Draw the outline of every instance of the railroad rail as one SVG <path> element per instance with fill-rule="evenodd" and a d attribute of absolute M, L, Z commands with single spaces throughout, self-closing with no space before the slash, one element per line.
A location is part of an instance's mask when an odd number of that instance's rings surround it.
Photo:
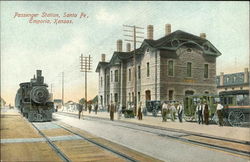
<path fill-rule="evenodd" d="M 133 123 L 133 126 L 138 126 L 140 127 L 135 127 L 120 125 L 119 126 L 128 128 L 129 129 L 133 129 L 139 131 L 150 133 L 163 137 L 165 137 L 188 143 L 215 149 L 239 155 L 250 157 L 250 142 L 248 141 L 244 141 L 229 139 L 212 136 L 186 131 L 170 128 L 165 128 L 158 126 L 154 126 L 143 124 Z M 232 146 L 235 145 L 240 145 L 244 147 L 246 147 L 249 149 L 242 150 L 234 148 L 216 144 L 217 143 L 225 143 Z M 159 133 L 153 130 L 159 130 L 169 132 L 183 133 L 183 135 L 178 136 L 161 133 Z M 85 120 L 89 120 L 93 119 L 102 120 L 102 124 L 104 122 L 110 122 L 108 119 L 95 117 L 88 116 L 87 118 L 85 115 Z M 68 113 L 64 112 L 61 112 L 57 114 L 59 114 L 71 117 L 78 118 L 77 114 Z M 121 121 L 116 120 L 115 123 L 121 123 L 132 124 L 131 122 Z M 151 128 L 151 130 L 147 130 L 144 128 Z M 196 138 L 201 140 L 195 140 Z M 211 141 L 209 142 L 203 142 L 205 141 Z M 188 138 L 191 137 L 193 138 Z"/>
<path fill-rule="evenodd" d="M 74 131 L 70 130 L 70 129 L 63 126 L 54 122 L 53 123 L 53 124 L 73 134 L 77 136 L 82 140 L 88 141 L 90 143 L 95 145 L 100 148 L 109 152 L 110 152 L 116 156 L 117 156 L 127 161 L 134 162 L 135 162 L 139 161 L 127 155 L 113 149 L 100 143 Z M 55 144 L 33 123 L 31 123 L 34 128 L 39 132 L 39 134 L 43 136 L 51 147 L 59 156 L 63 161 L 67 162 L 71 162 L 71 161 Z"/>
<path fill-rule="evenodd" d="M 63 161 L 67 162 L 71 162 L 71 160 L 57 147 L 44 133 L 33 123 L 31 123 L 33 127 L 37 130 L 40 135 L 46 139 L 46 141 L 49 145 L 59 156 Z"/>

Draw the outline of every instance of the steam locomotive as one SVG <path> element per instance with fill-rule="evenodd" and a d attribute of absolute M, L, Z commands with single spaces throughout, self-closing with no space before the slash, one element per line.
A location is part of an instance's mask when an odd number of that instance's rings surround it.
<path fill-rule="evenodd" d="M 32 78 L 30 82 L 19 83 L 20 87 L 17 92 L 15 99 L 15 105 L 20 111 L 23 116 L 27 118 L 30 122 L 34 122 L 38 121 L 42 122 L 43 121 L 51 121 L 52 119 L 52 114 L 54 111 L 54 104 L 50 99 L 50 95 L 48 89 L 47 90 L 48 85 L 44 83 L 44 78 L 42 75 L 42 71 L 37 69 L 36 73 L 36 77 L 34 74 L 34 78 Z"/>

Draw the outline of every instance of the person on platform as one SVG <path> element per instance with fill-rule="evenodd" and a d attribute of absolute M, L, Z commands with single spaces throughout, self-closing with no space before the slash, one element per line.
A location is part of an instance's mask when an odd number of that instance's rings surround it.
<path fill-rule="evenodd" d="M 206 101 L 204 104 L 204 121 L 207 126 L 209 123 L 209 109 L 210 109 Z"/>
<path fill-rule="evenodd" d="M 183 108 L 182 102 L 180 102 L 177 107 L 177 111 L 179 120 L 179 122 L 183 123 L 182 122 Z"/>
<path fill-rule="evenodd" d="M 223 116 L 222 112 L 223 106 L 219 103 L 221 102 L 217 102 L 217 104 L 216 111 L 218 116 L 219 122 L 219 126 L 223 126 Z"/>
<path fill-rule="evenodd" d="M 122 104 L 121 106 L 118 102 L 119 107 L 117 115 L 118 115 L 118 120 L 121 119 L 122 115 Z"/>
<path fill-rule="evenodd" d="M 162 122 L 166 122 L 167 121 L 167 117 L 168 105 L 166 102 L 167 101 L 165 101 L 162 106 Z"/>
<path fill-rule="evenodd" d="M 171 120 L 174 121 L 175 121 L 175 117 L 176 109 L 173 103 L 171 103 L 170 106 L 171 116 Z"/>
<path fill-rule="evenodd" d="M 89 115 L 91 112 L 92 107 L 91 104 L 88 105 Z"/>
<path fill-rule="evenodd" d="M 138 120 L 142 120 L 142 113 L 141 102 L 139 103 L 138 112 L 138 117 L 137 115 L 138 119 Z"/>
<path fill-rule="evenodd" d="M 79 113 L 78 116 L 79 114 L 79 118 L 80 120 L 81 113 L 83 109 L 83 106 L 81 104 L 77 104 L 77 108 Z"/>
<path fill-rule="evenodd" d="M 199 125 L 201 122 L 203 125 L 203 104 L 198 103 L 196 109 L 198 116 L 198 121 Z"/>
<path fill-rule="evenodd" d="M 110 112 L 110 120 L 112 120 L 113 122 L 114 118 L 115 106 L 114 107 L 113 101 L 111 101 Z"/>
<path fill-rule="evenodd" d="M 98 108 L 98 104 L 95 104 L 95 114 L 97 114 Z"/>

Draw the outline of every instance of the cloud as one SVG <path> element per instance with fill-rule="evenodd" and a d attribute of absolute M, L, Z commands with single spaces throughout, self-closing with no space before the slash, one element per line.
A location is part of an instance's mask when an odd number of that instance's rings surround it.
<path fill-rule="evenodd" d="M 98 22 L 105 23 L 113 23 L 117 17 L 113 14 L 112 14 L 107 11 L 105 10 L 107 9 L 100 9 L 100 11 L 96 14 L 96 18 Z"/>

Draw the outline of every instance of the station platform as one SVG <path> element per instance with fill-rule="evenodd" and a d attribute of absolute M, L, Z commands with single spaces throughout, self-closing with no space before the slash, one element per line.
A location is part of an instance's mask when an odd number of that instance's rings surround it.
<path fill-rule="evenodd" d="M 1 112 L 1 161 L 62 161 L 56 154 L 48 145 L 42 137 L 30 124 L 31 123 L 26 122 L 20 114 L 16 112 L 11 112 L 5 113 Z"/>
<path fill-rule="evenodd" d="M 119 162 L 126 161 L 122 156 L 112 151 L 120 152 L 128 157 L 131 157 L 137 161 L 161 161 L 159 160 L 139 152 L 96 136 L 77 128 L 72 127 L 64 123 L 61 123 L 57 121 L 49 122 L 35 122 L 31 123 L 26 120 L 21 114 L 16 111 L 12 110 L 6 112 L 1 110 L 1 161 L 51 161 L 55 162 L 60 161 L 66 161 L 62 158 L 61 154 L 71 161 L 102 161 L 106 162 L 115 161 Z M 50 142 L 55 146 L 51 148 Z M 89 141 L 95 141 L 92 143 Z M 94 144 L 98 142 L 98 145 Z M 106 147 L 110 149 L 105 149 Z"/>
<path fill-rule="evenodd" d="M 185 122 L 180 123 L 178 119 L 174 121 L 169 120 L 168 118 L 167 122 L 162 122 L 162 118 L 159 114 L 157 117 L 149 116 L 143 116 L 143 120 L 139 120 L 135 117 L 136 118 L 124 118 L 123 116 L 119 119 L 118 119 L 118 115 L 119 114 L 115 113 L 114 118 L 114 120 L 120 120 L 118 121 L 133 123 L 155 127 L 170 129 L 177 131 L 181 131 L 205 135 L 217 137 L 226 139 L 240 141 L 250 143 L 250 128 L 248 127 L 237 127 L 225 126 L 221 127 L 217 125 L 213 124 L 207 125 L 203 124 L 199 124 L 196 122 Z M 97 115 L 93 110 L 90 114 L 88 111 L 83 111 L 83 117 L 81 118 L 87 117 L 100 118 L 108 120 L 110 119 L 110 114 L 107 112 L 97 112 Z M 59 112 L 65 112 L 74 114 L 78 114 L 78 112 L 72 111 L 65 111 L 59 110 Z"/>

